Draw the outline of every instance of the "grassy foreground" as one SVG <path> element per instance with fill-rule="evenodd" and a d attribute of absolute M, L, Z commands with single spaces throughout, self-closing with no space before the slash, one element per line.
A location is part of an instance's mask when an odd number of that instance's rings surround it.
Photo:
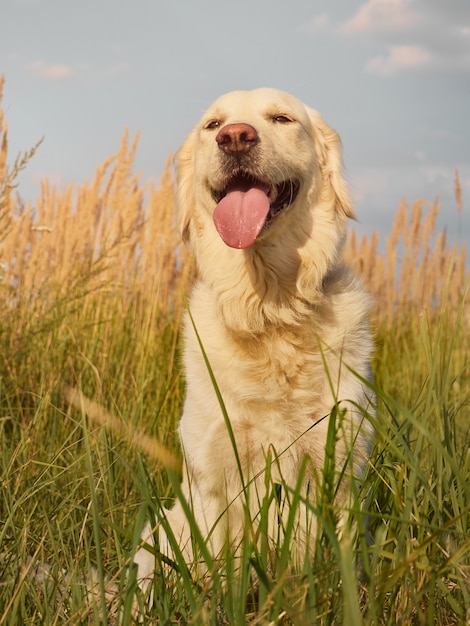
<path fill-rule="evenodd" d="M 99 168 L 93 182 L 59 191 L 44 181 L 36 204 L 23 206 L 12 187 L 29 154 L 8 166 L 6 122 L 0 113 L 0 625 L 132 623 L 132 572 L 127 566 L 146 516 L 159 516 L 158 502 L 164 505 L 178 492 L 178 472 L 167 468 L 180 456 L 175 429 L 185 395 L 179 367 L 179 326 L 184 299 L 194 273 L 192 262 L 181 247 L 172 219 L 173 182 L 167 170 L 159 189 L 141 186 L 131 167 L 136 142 L 129 146 L 125 135 L 118 153 Z M 340 541 L 335 526 L 334 485 L 325 466 L 325 486 L 315 510 L 321 529 L 313 562 L 294 565 L 289 560 L 288 538 L 273 555 L 264 545 L 246 545 L 235 577 L 230 558 L 207 581 L 178 563 L 156 575 L 153 607 L 137 594 L 146 624 L 461 624 L 470 623 L 470 321 L 464 248 L 447 244 L 444 233 L 434 233 L 433 226 L 439 207 L 418 201 L 411 210 L 402 202 L 394 229 L 380 254 L 376 235 L 358 244 L 352 234 L 345 253 L 367 282 L 378 304 L 374 315 L 377 349 L 374 366 L 378 403 L 375 446 L 363 483 L 354 491 L 351 515 L 357 522 L 357 539 L 350 532 Z M 87 594 L 87 585 L 94 576 L 94 594 Z M 78 390 L 93 402 L 87 402 L 71 390 Z M 51 564 L 47 576 L 43 576 L 43 563 Z M 204 543 L 195 539 L 204 557 Z"/>

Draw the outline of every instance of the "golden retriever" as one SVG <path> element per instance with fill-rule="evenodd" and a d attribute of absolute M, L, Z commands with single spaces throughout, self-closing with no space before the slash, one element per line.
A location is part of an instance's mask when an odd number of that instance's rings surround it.
<path fill-rule="evenodd" d="M 335 462 L 341 485 L 336 494 L 338 508 L 346 509 L 351 478 L 360 476 L 367 461 L 374 430 L 366 416 L 371 409 L 371 394 L 366 382 L 370 377 L 371 339 L 368 322 L 369 300 L 360 283 L 340 261 L 348 218 L 354 217 L 342 170 L 340 139 L 319 114 L 288 94 L 272 88 L 230 92 L 215 100 L 176 154 L 178 220 L 183 238 L 194 251 L 200 276 L 190 298 L 184 336 L 187 395 L 179 430 L 184 460 L 183 493 L 214 558 L 222 556 L 227 545 L 236 550 L 249 530 L 253 531 L 267 489 L 266 468 L 268 463 L 271 483 L 282 484 L 285 501 L 301 489 L 302 503 L 298 502 L 291 555 L 301 561 L 314 545 L 315 529 L 314 501 L 325 462 L 325 449 L 331 411 L 336 406 L 337 436 Z M 188 564 L 194 560 L 189 524 L 180 502 L 165 514 Z M 152 579 L 155 557 L 143 545 L 135 556 L 140 581 Z M 289 509 L 273 501 L 270 531 L 274 543 Z M 167 538 L 160 529 L 159 546 L 163 553 L 172 554 Z M 150 523 L 142 534 L 142 542 L 154 543 Z"/>

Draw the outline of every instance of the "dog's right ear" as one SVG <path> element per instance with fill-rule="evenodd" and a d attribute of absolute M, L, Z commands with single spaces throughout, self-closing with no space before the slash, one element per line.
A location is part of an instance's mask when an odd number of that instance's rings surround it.
<path fill-rule="evenodd" d="M 191 218 L 194 212 L 195 197 L 194 192 L 194 166 L 193 162 L 194 156 L 194 150 L 195 132 L 193 131 L 187 138 L 177 152 L 174 159 L 176 174 L 176 181 L 177 185 L 176 194 L 176 213 L 178 226 L 183 240 L 187 245 L 190 242 Z"/>
<path fill-rule="evenodd" d="M 343 174 L 342 146 L 340 138 L 336 131 L 329 126 L 316 110 L 306 107 L 312 124 L 312 128 L 321 170 L 324 178 L 329 184 L 335 198 L 335 207 L 340 210 L 348 217 L 354 219 L 354 213 L 350 197 Z"/>

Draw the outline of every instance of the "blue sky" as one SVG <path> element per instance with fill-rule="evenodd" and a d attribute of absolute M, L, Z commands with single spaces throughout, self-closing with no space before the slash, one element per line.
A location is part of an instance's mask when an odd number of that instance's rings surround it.
<path fill-rule="evenodd" d="M 26 200 L 37 198 L 40 179 L 46 176 L 61 187 L 91 179 L 98 165 L 117 150 L 125 126 L 141 133 L 135 169 L 142 173 L 141 182 L 160 179 L 168 152 L 174 152 L 210 102 L 225 91 L 270 86 L 289 91 L 317 110 L 342 136 L 347 176 L 355 201 L 359 232 L 370 232 L 377 227 L 385 237 L 401 197 L 432 200 L 438 195 L 443 206 L 441 224 L 447 224 L 451 235 L 457 236 L 457 211 L 453 193 L 455 167 L 459 168 L 464 204 L 460 237 L 470 241 L 470 46 L 470 0 L 452 0 L 238 0 L 3 0 L 0 69 L 6 79 L 3 104 L 9 125 L 10 159 L 45 135 L 43 145 L 20 179 L 20 193 Z"/>

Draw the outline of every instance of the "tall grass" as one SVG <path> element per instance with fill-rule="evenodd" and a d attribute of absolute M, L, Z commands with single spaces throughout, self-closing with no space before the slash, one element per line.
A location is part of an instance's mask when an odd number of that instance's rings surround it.
<path fill-rule="evenodd" d="M 461 305 L 464 291 L 470 275 L 466 260 L 466 249 L 465 242 L 448 245 L 446 229 L 436 233 L 435 224 L 441 208 L 437 198 L 433 203 L 420 199 L 413 202 L 411 208 L 404 198 L 399 205 L 390 233 L 385 239 L 383 252 L 379 251 L 379 235 L 376 230 L 371 237 L 365 236 L 358 242 L 354 229 L 347 242 L 345 253 L 346 260 L 366 282 L 377 303 L 378 318 L 382 321 L 392 322 L 398 312 L 431 312 L 445 301 L 450 311 L 456 312 Z M 456 200 L 460 213 L 462 208 L 462 199 L 458 171 L 456 170 Z M 449 218 L 456 222 L 456 216 Z"/>
<path fill-rule="evenodd" d="M 468 274 L 464 247 L 447 243 L 445 233 L 434 232 L 439 206 L 421 201 L 399 205 L 393 229 L 382 246 L 377 234 L 358 243 L 353 231 L 345 255 L 366 281 L 377 303 L 374 318 L 377 346 L 374 367 L 377 397 L 376 442 L 363 483 L 352 491 L 351 524 L 339 539 L 334 502 L 335 480 L 326 464 L 322 491 L 309 512 L 318 519 L 319 531 L 313 559 L 300 564 L 291 562 L 289 524 L 275 551 L 267 543 L 268 508 L 280 496 L 266 463 L 267 498 L 261 502 L 257 541 L 247 538 L 236 564 L 229 550 L 223 564 L 213 564 L 203 539 L 194 531 L 195 548 L 212 572 L 210 579 L 186 565 L 176 549 L 175 563 L 162 562 L 155 575 L 152 606 L 135 587 L 135 571 L 129 564 L 146 518 L 160 521 L 171 498 L 179 495 L 179 474 L 173 467 L 173 456 L 180 457 L 175 430 L 184 394 L 179 362 L 179 325 L 185 297 L 196 271 L 180 241 L 173 219 L 173 181 L 168 164 L 159 187 L 141 184 L 131 168 L 137 144 L 124 135 L 118 152 L 98 168 L 92 182 L 59 190 L 43 180 L 37 201 L 24 205 L 14 187 L 17 175 L 35 151 L 23 154 L 9 167 L 6 120 L 0 114 L 0 624 L 65 624 L 131 622 L 136 601 L 147 624 L 457 624 L 470 623 L 470 437 L 468 427 L 470 410 Z M 301 491 L 284 492 L 295 511 Z M 329 444 L 334 455 L 334 432 Z M 461 191 L 456 206 L 461 210 Z"/>

